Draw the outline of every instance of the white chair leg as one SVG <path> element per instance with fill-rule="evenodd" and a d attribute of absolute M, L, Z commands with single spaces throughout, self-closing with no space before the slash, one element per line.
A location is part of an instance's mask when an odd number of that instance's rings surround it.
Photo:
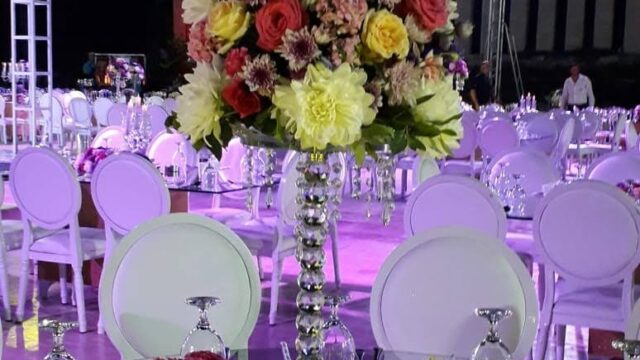
<path fill-rule="evenodd" d="M 67 305 L 69 300 L 68 298 L 67 277 L 67 265 L 65 264 L 58 264 L 59 275 L 60 289 L 60 295 L 61 303 Z"/>
<path fill-rule="evenodd" d="M 85 309 L 84 286 L 81 266 L 74 266 L 73 269 L 74 296 L 76 300 L 79 327 L 79 331 L 84 334 L 87 330 L 87 325 Z"/>
<path fill-rule="evenodd" d="M 274 254 L 272 257 L 273 267 L 271 283 L 271 295 L 270 304 L 269 321 L 269 325 L 271 326 L 275 325 L 278 306 L 279 293 L 279 289 L 283 266 L 283 259 L 280 259 L 278 255 Z"/>
<path fill-rule="evenodd" d="M 260 256 L 256 256 L 257 262 L 257 264 L 259 275 L 260 280 L 263 281 L 264 279 L 264 270 L 262 264 L 262 260 Z"/>
<path fill-rule="evenodd" d="M 556 360 L 563 360 L 564 358 L 565 339 L 566 337 L 566 326 L 564 325 L 556 325 Z"/>
<path fill-rule="evenodd" d="M 534 360 L 544 360 L 545 358 L 547 348 L 550 326 L 550 324 L 542 324 L 539 328 L 537 343 L 535 350 L 535 355 Z"/>
<path fill-rule="evenodd" d="M 6 321 L 11 321 L 11 310 L 9 294 L 8 288 L 9 284 L 8 279 L 8 275 L 6 269 L 6 252 L 4 246 L 4 241 L 2 241 L 0 251 L 0 288 L 3 302 L 4 310 L 4 317 Z"/>
<path fill-rule="evenodd" d="M 27 287 L 28 283 L 29 269 L 30 261 L 28 257 L 28 248 L 27 251 L 23 251 L 21 267 L 19 282 L 18 299 L 18 304 L 16 312 L 16 317 L 19 322 L 22 322 L 24 318 L 27 294 Z"/>
<path fill-rule="evenodd" d="M 332 248 L 332 252 L 334 271 L 334 280 L 337 288 L 341 287 L 340 267 L 339 262 L 339 246 L 337 228 L 336 224 L 332 222 L 330 225 L 331 239 Z"/>
<path fill-rule="evenodd" d="M 541 310 L 544 302 L 545 294 L 546 279 L 545 272 L 545 268 L 543 264 L 538 263 L 538 276 L 537 287 L 538 293 L 537 291 L 539 305 Z"/>
<path fill-rule="evenodd" d="M 408 187 L 408 170 L 404 169 L 402 169 L 401 176 L 401 196 L 403 197 L 406 195 Z"/>

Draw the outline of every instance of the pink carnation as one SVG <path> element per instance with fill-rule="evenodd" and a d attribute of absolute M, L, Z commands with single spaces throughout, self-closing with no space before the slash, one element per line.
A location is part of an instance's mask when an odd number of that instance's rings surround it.
<path fill-rule="evenodd" d="M 215 52 L 216 48 L 214 39 L 208 37 L 206 30 L 206 21 L 202 21 L 193 25 L 190 30 L 188 45 L 188 54 L 194 61 L 210 63 L 213 59 L 213 53 Z"/>

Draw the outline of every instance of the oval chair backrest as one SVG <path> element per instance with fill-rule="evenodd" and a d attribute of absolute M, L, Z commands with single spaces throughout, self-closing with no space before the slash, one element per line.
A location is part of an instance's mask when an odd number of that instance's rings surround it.
<path fill-rule="evenodd" d="M 177 104 L 175 99 L 173 98 L 166 98 L 163 104 L 164 109 L 166 110 L 168 114 L 171 114 L 173 112 L 175 112 Z"/>
<path fill-rule="evenodd" d="M 498 156 L 489 164 L 490 174 L 490 179 L 494 179 L 498 174 L 500 170 L 500 164 L 506 164 L 506 173 L 509 175 L 518 174 L 523 175 L 522 181 L 522 186 L 529 197 L 542 191 L 543 184 L 555 183 L 561 179 L 561 175 L 558 169 L 554 165 L 553 161 L 546 154 L 530 149 L 518 149 L 520 150 L 509 151 Z"/>
<path fill-rule="evenodd" d="M 291 152 L 291 155 L 283 170 L 283 174 L 279 184 L 276 200 L 276 207 L 279 213 L 279 219 L 283 224 L 292 226 L 296 224 L 296 214 L 300 207 L 297 203 L 296 199 L 298 195 L 299 190 L 296 184 L 300 174 L 297 168 L 298 163 L 303 155 L 297 152 Z"/>
<path fill-rule="evenodd" d="M 525 148 L 531 148 L 548 154 L 552 153 L 558 141 L 559 133 L 558 129 L 554 121 L 550 119 L 550 114 L 542 113 L 533 113 L 526 118 L 525 119 L 525 129 L 529 136 L 540 138 L 528 141 L 521 141 L 521 146 Z"/>
<path fill-rule="evenodd" d="M 515 149 L 519 147 L 519 138 L 516 129 L 509 120 L 500 120 L 496 121 L 492 121 L 483 126 L 480 132 L 479 144 L 484 156 L 492 158 L 501 153 L 510 150 Z"/>
<path fill-rule="evenodd" d="M 570 120 L 568 119 L 574 119 L 574 134 L 572 137 L 572 142 L 579 142 L 582 132 L 582 122 L 572 113 L 564 111 L 552 111 L 552 118 L 558 129 L 560 132 L 564 128 L 565 124 Z"/>
<path fill-rule="evenodd" d="M 52 132 L 60 132 L 63 126 L 62 122 L 64 113 L 63 109 L 62 104 L 58 98 L 54 96 L 50 96 L 47 94 L 45 94 L 40 97 L 39 101 L 39 105 L 44 118 L 46 122 L 52 126 Z"/>
<path fill-rule="evenodd" d="M 468 111 L 463 113 L 461 121 L 463 129 L 463 136 L 460 141 L 460 147 L 452 151 L 452 157 L 458 159 L 473 156 L 478 145 L 478 135 L 477 130 L 478 116 L 476 112 Z"/>
<path fill-rule="evenodd" d="M 576 122 L 574 118 L 569 118 L 560 132 L 557 143 L 553 152 L 552 157 L 554 160 L 558 161 L 562 159 L 566 156 L 572 141 Z"/>
<path fill-rule="evenodd" d="M 611 142 L 612 147 L 612 151 L 618 152 L 622 137 L 626 127 L 626 123 L 627 119 L 623 114 L 616 114 L 617 120 L 615 123 L 613 138 Z"/>
<path fill-rule="evenodd" d="M 59 155 L 49 148 L 30 148 L 20 151 L 11 164 L 10 173 L 11 182 L 10 183 L 12 195 L 23 217 L 35 225 L 48 229 L 59 229 L 78 220 L 77 219 L 81 204 L 81 190 L 74 171 L 68 163 Z"/>
<path fill-rule="evenodd" d="M 248 339 L 254 329 L 260 309 L 261 291 L 259 276 L 248 248 L 236 234 L 220 223 L 202 216 L 187 214 L 172 214 L 151 220 L 139 226 L 123 238 L 103 270 L 99 290 L 99 303 L 107 336 L 125 359 L 152 358 L 161 357 L 178 352 L 185 336 L 193 327 L 198 317 L 197 308 L 185 305 L 185 299 L 194 296 L 217 296 L 223 301 L 209 311 L 209 319 L 228 347 L 232 349 L 244 349 L 248 347 Z"/>
<path fill-rule="evenodd" d="M 123 151 L 128 149 L 128 145 L 125 138 L 124 130 L 119 126 L 111 126 L 101 129 L 93 140 L 91 146 L 93 148 L 103 147 L 107 147 L 119 151 Z"/>
<path fill-rule="evenodd" d="M 436 160 L 432 157 L 428 155 L 423 155 L 417 154 L 414 159 L 412 171 L 412 184 L 414 190 L 421 184 L 428 179 L 441 174 L 439 166 Z"/>
<path fill-rule="evenodd" d="M 538 204 L 533 224 L 533 233 L 536 246 L 546 267 L 577 286 L 605 286 L 620 282 L 631 275 L 640 262 L 640 217 L 632 199 L 616 187 L 597 181 L 581 181 L 555 188 Z"/>
<path fill-rule="evenodd" d="M 513 359 L 525 359 L 532 346 L 537 326 L 538 304 L 532 279 L 520 259 L 497 239 L 481 232 L 458 228 L 441 228 L 420 233 L 400 245 L 385 261 L 374 283 L 371 296 L 370 315 L 373 333 L 378 346 L 386 350 L 396 350 L 417 353 L 435 353 L 467 358 L 477 344 L 486 334 L 486 321 L 475 316 L 474 309 L 480 307 L 509 308 L 514 316 L 500 322 L 500 336 L 512 353 Z M 417 357 L 399 355 L 396 359 L 409 360 Z"/>
<path fill-rule="evenodd" d="M 246 152 L 245 148 L 240 139 L 241 138 L 233 138 L 223 152 L 220 162 L 221 169 L 220 174 L 221 181 L 224 183 L 240 183 L 245 182 L 241 164 Z"/>
<path fill-rule="evenodd" d="M 82 99 L 87 100 L 85 94 L 81 92 L 76 90 L 73 90 L 67 93 L 63 93 L 62 96 L 63 102 L 66 108 L 69 109 L 70 107 L 70 102 L 74 99 Z"/>
<path fill-rule="evenodd" d="M 107 114 L 107 122 L 109 126 L 122 126 L 122 122 L 123 116 L 126 116 L 128 109 L 126 104 L 120 103 L 115 103 L 109 110 Z"/>
<path fill-rule="evenodd" d="M 150 118 L 151 127 L 152 131 L 152 137 L 154 137 L 158 134 L 166 130 L 165 122 L 168 116 L 167 112 L 162 106 L 158 105 L 150 105 L 147 109 L 147 113 Z"/>
<path fill-rule="evenodd" d="M 618 152 L 605 155 L 597 159 L 588 169 L 586 175 L 586 179 L 602 181 L 615 186 L 620 183 L 624 183 L 628 180 L 635 180 L 640 181 L 640 154 L 631 152 Z"/>
<path fill-rule="evenodd" d="M 0 96 L 0 119 L 4 119 L 5 115 L 6 102 L 4 97 L 2 96 Z"/>
<path fill-rule="evenodd" d="M 114 106 L 114 102 L 107 98 L 97 98 L 93 104 L 94 114 L 97 121 L 99 125 L 104 127 L 109 126 L 108 115 L 110 109 Z"/>
<path fill-rule="evenodd" d="M 91 192 L 94 203 L 99 214 L 108 227 L 120 234 L 126 234 L 140 224 L 152 219 L 170 213 L 170 195 L 164 180 L 152 163 L 138 155 L 130 153 L 120 153 L 109 157 L 99 163 L 92 176 L 91 187 Z"/>
<path fill-rule="evenodd" d="M 151 142 L 147 151 L 147 155 L 156 165 L 167 166 L 172 165 L 173 157 L 178 150 L 181 143 L 184 144 L 183 150 L 187 159 L 187 165 L 191 167 L 197 167 L 197 152 L 186 137 L 179 133 L 168 133 L 164 132 L 157 135 Z"/>
<path fill-rule="evenodd" d="M 506 235 L 507 227 L 506 214 L 502 206 L 486 187 L 476 180 L 468 177 L 451 175 L 440 175 L 428 179 L 417 188 L 409 199 L 405 208 L 404 217 L 405 235 L 409 237 L 424 231 L 440 227 L 453 226 L 460 226 L 477 230 L 497 239 L 504 240 Z"/>
<path fill-rule="evenodd" d="M 585 110 L 579 114 L 580 121 L 582 122 L 582 129 L 581 140 L 590 140 L 595 138 L 597 132 L 600 128 L 601 123 L 600 116 L 594 112 L 589 110 Z"/>
<path fill-rule="evenodd" d="M 91 107 L 89 103 L 86 99 L 80 98 L 72 98 L 69 104 L 69 112 L 75 124 L 78 124 L 87 126 L 91 125 L 92 116 L 92 112 Z"/>

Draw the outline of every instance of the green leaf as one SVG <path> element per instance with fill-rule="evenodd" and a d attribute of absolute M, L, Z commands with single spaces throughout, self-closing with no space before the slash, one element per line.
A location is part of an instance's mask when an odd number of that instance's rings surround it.
<path fill-rule="evenodd" d="M 364 162 L 366 154 L 365 146 L 363 142 L 362 141 L 358 141 L 352 145 L 352 151 L 353 151 L 356 162 L 358 165 L 362 165 Z"/>
<path fill-rule="evenodd" d="M 177 130 L 179 129 L 181 125 L 178 120 L 177 118 L 177 114 L 176 112 L 172 112 L 165 120 L 164 124 L 168 131 L 169 130 L 173 129 Z"/>
<path fill-rule="evenodd" d="M 405 150 L 406 149 L 408 144 L 407 133 L 406 129 L 401 131 L 396 131 L 394 136 L 390 144 L 391 149 L 392 153 L 397 154 Z"/>
<path fill-rule="evenodd" d="M 417 99 L 416 102 L 417 105 L 419 105 L 429 100 L 435 96 L 435 94 L 431 94 L 433 95 L 426 95 Z"/>
<path fill-rule="evenodd" d="M 419 150 L 426 151 L 426 147 L 420 140 L 413 136 L 410 136 L 408 139 L 408 143 L 410 148 L 417 151 Z"/>
<path fill-rule="evenodd" d="M 462 113 L 455 115 L 445 120 L 441 121 L 433 121 L 432 123 L 440 126 L 445 125 L 454 121 L 458 120 L 462 117 Z"/>
<path fill-rule="evenodd" d="M 205 136 L 205 143 L 207 147 L 215 157 L 219 160 L 221 159 L 222 153 L 222 146 L 218 140 L 218 139 L 212 134 Z"/>
<path fill-rule="evenodd" d="M 372 158 L 377 161 L 378 158 L 376 150 L 373 144 L 367 143 L 365 143 L 365 149 L 367 154 Z"/>
<path fill-rule="evenodd" d="M 411 134 L 415 136 L 434 137 L 440 135 L 441 131 L 438 127 L 430 123 L 416 122 L 413 127 Z"/>
<path fill-rule="evenodd" d="M 454 130 L 450 129 L 445 129 L 441 131 L 441 133 L 446 135 L 453 136 L 457 136 L 457 134 Z"/>
<path fill-rule="evenodd" d="M 394 130 L 390 127 L 385 125 L 374 123 L 362 129 L 362 138 L 366 140 L 368 144 L 381 145 L 388 143 L 393 138 L 394 134 Z"/>
<path fill-rule="evenodd" d="M 224 121 L 220 123 L 221 127 L 221 131 L 220 138 L 222 143 L 221 146 L 226 147 L 233 137 L 233 130 L 231 126 L 228 121 Z"/>

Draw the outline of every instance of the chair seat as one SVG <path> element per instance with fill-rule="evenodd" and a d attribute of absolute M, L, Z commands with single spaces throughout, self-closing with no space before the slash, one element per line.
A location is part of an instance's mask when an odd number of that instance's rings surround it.
<path fill-rule="evenodd" d="M 276 227 L 277 217 L 265 217 L 267 218 L 254 219 L 247 221 L 236 219 L 230 221 L 226 224 L 241 237 L 250 250 L 255 253 L 270 253 L 273 249 L 273 245 L 276 241 Z M 294 236 L 292 227 L 287 226 L 283 235 L 284 239 L 281 243 L 282 248 L 278 250 L 283 251 L 296 248 L 296 241 Z"/>
<path fill-rule="evenodd" d="M 105 253 L 106 246 L 105 233 L 103 229 L 87 228 L 80 228 L 80 233 L 84 260 L 88 260 L 103 257 Z M 31 253 L 38 253 L 56 255 L 66 255 L 70 253 L 69 244 L 69 231 L 66 229 L 52 235 L 44 237 L 34 243 L 31 247 Z"/>
<path fill-rule="evenodd" d="M 218 221 L 226 224 L 227 222 L 235 220 L 242 221 L 247 221 L 251 219 L 251 214 L 247 211 L 242 209 L 232 208 L 212 208 L 203 210 L 191 211 L 212 218 Z"/>
<path fill-rule="evenodd" d="M 447 160 L 444 164 L 442 168 L 442 173 L 449 175 L 471 175 L 471 162 L 468 160 L 462 160 L 454 159 L 452 160 Z M 474 174 L 479 174 L 483 166 L 482 161 L 474 161 Z"/>
<path fill-rule="evenodd" d="M 626 320 L 623 314 L 621 298 L 622 298 L 622 284 L 617 284 L 609 286 L 592 288 L 576 288 L 565 281 L 560 279 L 556 285 L 556 298 L 554 308 L 554 317 L 569 317 L 575 319 L 584 319 L 592 323 L 620 324 L 620 330 L 624 330 L 624 324 Z M 634 286 L 635 298 L 640 295 L 640 286 Z M 603 327 L 606 330 L 617 330 L 615 329 L 607 329 Z"/>
<path fill-rule="evenodd" d="M 23 224 L 21 220 L 2 220 L 2 228 L 3 234 L 5 241 L 5 247 L 7 251 L 15 250 L 21 248 L 23 240 Z M 57 231 L 53 230 L 48 230 L 36 227 L 32 230 L 34 230 L 34 239 L 40 239 L 53 234 Z"/>

